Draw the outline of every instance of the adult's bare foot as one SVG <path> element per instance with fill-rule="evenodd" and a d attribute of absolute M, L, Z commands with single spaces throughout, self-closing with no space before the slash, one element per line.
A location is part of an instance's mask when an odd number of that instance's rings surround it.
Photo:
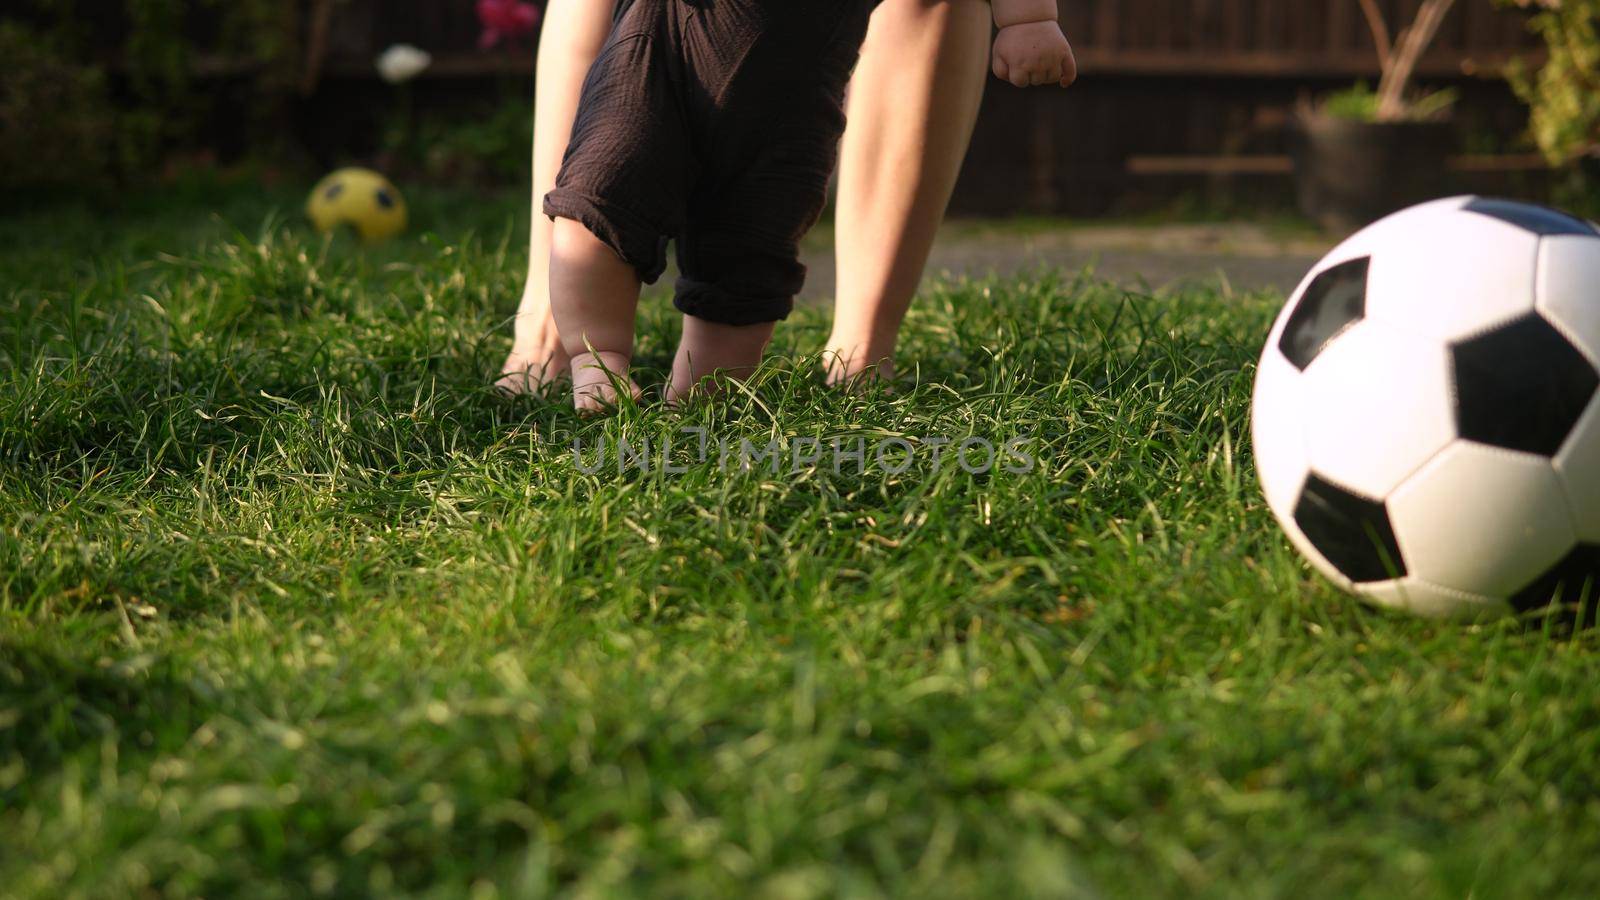
<path fill-rule="evenodd" d="M 890 382 L 895 377 L 895 367 L 891 341 L 888 350 L 882 349 L 882 342 L 839 335 L 836 333 L 830 337 L 821 359 L 828 386 L 849 390 L 873 384 Z"/>
<path fill-rule="evenodd" d="M 532 396 L 539 393 L 552 383 L 568 374 L 570 361 L 564 349 L 557 345 L 554 349 L 538 348 L 530 352 L 524 352 L 514 347 L 502 367 L 500 376 L 495 383 L 495 388 L 506 397 Z"/>
<path fill-rule="evenodd" d="M 546 304 L 539 309 L 518 315 L 513 346 L 501 369 L 500 376 L 495 383 L 495 388 L 508 397 L 513 397 L 537 394 L 550 384 L 569 374 L 570 356 L 562 345 Z"/>

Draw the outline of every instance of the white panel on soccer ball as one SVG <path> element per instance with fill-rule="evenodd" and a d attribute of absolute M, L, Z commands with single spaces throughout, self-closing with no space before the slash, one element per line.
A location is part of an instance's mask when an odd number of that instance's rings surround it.
<path fill-rule="evenodd" d="M 1547 237 L 1541 242 L 1538 281 L 1538 305 L 1545 318 L 1554 324 L 1596 365 L 1600 367 L 1600 238 L 1561 235 Z"/>
<path fill-rule="evenodd" d="M 1600 542 L 1600 400 L 1592 403 L 1555 461 L 1556 469 L 1562 480 L 1574 514 L 1579 538 L 1587 542 Z"/>
<path fill-rule="evenodd" d="M 1412 575 L 1442 586 L 1495 597 L 1508 597 L 1540 576 L 1572 549 L 1576 539 L 1563 486 L 1549 460 L 1461 441 L 1452 445 L 1399 488 L 1387 502 L 1397 538 Z"/>
<path fill-rule="evenodd" d="M 1373 498 L 1383 498 L 1455 438 L 1449 354 L 1443 345 L 1423 337 L 1405 334 L 1384 323 L 1369 320 L 1361 322 L 1332 342 L 1303 373 L 1306 443 L 1311 467 L 1325 478 Z"/>
<path fill-rule="evenodd" d="M 1501 600 L 1443 587 L 1414 577 L 1373 585 L 1362 585 L 1360 591 L 1377 605 L 1431 618 L 1448 618 L 1466 620 L 1495 618 L 1509 613 L 1509 606 Z"/>
<path fill-rule="evenodd" d="M 1449 212 L 1435 209 L 1412 224 L 1405 213 L 1384 222 L 1384 231 L 1394 234 L 1375 250 L 1369 270 L 1366 314 L 1371 319 L 1388 322 L 1406 331 L 1451 342 L 1532 312 L 1540 241 L 1538 234 L 1492 217 L 1467 211 Z"/>
<path fill-rule="evenodd" d="M 1433 222 L 1456 215 L 1476 197 L 1464 195 L 1427 202 L 1405 209 L 1382 218 L 1360 230 L 1335 247 L 1328 255 L 1328 261 L 1340 262 L 1362 256 L 1368 256 L 1387 251 L 1394 246 L 1395 240 L 1409 240 L 1417 230 L 1430 228 Z"/>
<path fill-rule="evenodd" d="M 1252 446 L 1259 478 L 1270 507 L 1281 517 L 1291 516 L 1295 502 L 1308 470 L 1304 436 L 1303 414 L 1307 405 L 1301 390 L 1302 375 L 1278 353 L 1269 351 L 1262 358 L 1256 379 L 1252 415 Z"/>

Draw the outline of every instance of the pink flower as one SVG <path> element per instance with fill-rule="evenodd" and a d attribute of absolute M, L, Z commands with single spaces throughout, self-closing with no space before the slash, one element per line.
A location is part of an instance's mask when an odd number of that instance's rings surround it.
<path fill-rule="evenodd" d="M 539 20 L 540 12 L 532 3 L 515 0 L 478 0 L 476 6 L 477 14 L 483 29 L 479 42 L 480 48 L 487 49 L 493 47 L 504 41 L 512 41 L 534 32 Z"/>

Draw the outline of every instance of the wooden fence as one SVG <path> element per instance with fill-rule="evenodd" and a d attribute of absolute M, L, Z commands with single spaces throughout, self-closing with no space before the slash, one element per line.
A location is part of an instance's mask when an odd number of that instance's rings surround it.
<path fill-rule="evenodd" d="M 1087 74 L 1294 78 L 1370 76 L 1376 72 L 1375 50 L 1356 0 L 1061 0 L 1062 18 Z M 352 0 L 334 5 L 329 51 L 330 67 L 346 76 L 370 74 L 372 58 L 391 43 L 413 43 L 432 51 L 439 60 L 433 78 L 531 70 L 531 54 L 505 50 L 485 53 L 476 48 L 478 29 L 472 0 Z M 1497 7 L 1494 0 L 1462 0 L 1421 68 L 1426 75 L 1453 76 L 1491 69 L 1532 46 L 1522 14 Z M 1423 0 L 1378 0 L 1393 24 L 1409 21 Z"/>
<path fill-rule="evenodd" d="M 1071 0 L 1061 3 L 1064 23 L 1083 50 L 1086 69 L 1128 73 L 1274 77 L 1360 76 L 1376 73 L 1375 47 L 1356 0 Z M 1497 65 L 1531 43 L 1522 16 L 1497 8 L 1490 0 L 1462 0 L 1421 69 L 1429 75 L 1451 75 Z M 1392 25 L 1410 21 L 1423 0 L 1379 0 Z"/>

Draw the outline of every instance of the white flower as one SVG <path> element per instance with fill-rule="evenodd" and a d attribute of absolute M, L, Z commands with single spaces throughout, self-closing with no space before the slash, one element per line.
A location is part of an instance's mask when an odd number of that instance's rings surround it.
<path fill-rule="evenodd" d="M 432 61 L 432 56 L 427 52 L 409 44 L 397 44 L 388 48 L 376 61 L 376 68 L 383 79 L 392 84 L 399 84 L 410 80 L 428 68 Z"/>

